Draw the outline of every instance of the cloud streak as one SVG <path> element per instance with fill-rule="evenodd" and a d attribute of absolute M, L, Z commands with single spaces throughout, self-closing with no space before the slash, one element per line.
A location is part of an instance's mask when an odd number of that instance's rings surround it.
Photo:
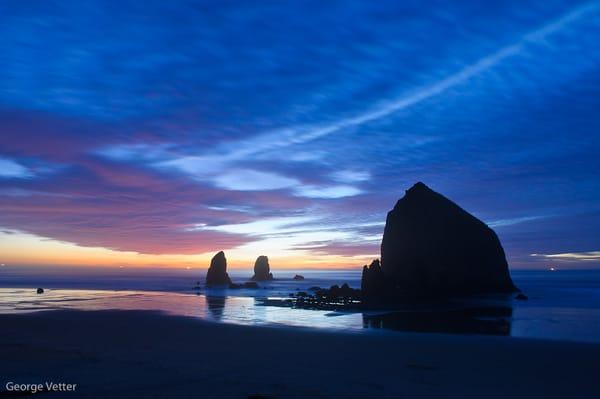
<path fill-rule="evenodd" d="M 17 162 L 13 160 L 5 158 L 0 157 L 0 178 L 20 178 L 18 179 L 29 178 L 33 176 L 29 169 Z"/>
<path fill-rule="evenodd" d="M 562 253 L 552 254 L 531 254 L 532 257 L 538 257 L 550 260 L 564 261 L 573 262 L 596 262 L 600 261 L 600 251 L 591 251 L 587 252 Z"/>
<path fill-rule="evenodd" d="M 556 19 L 526 34 L 519 40 L 479 59 L 456 73 L 449 76 L 430 85 L 413 90 L 412 93 L 388 100 L 383 101 L 381 105 L 362 113 L 330 123 L 314 126 L 298 126 L 286 128 L 254 137 L 240 142 L 235 145 L 235 149 L 228 154 L 228 159 L 240 159 L 263 152 L 304 143 L 318 139 L 345 129 L 354 128 L 361 125 L 381 119 L 438 95 L 492 68 L 506 59 L 521 54 L 527 45 L 541 42 L 551 35 L 559 32 L 573 23 L 598 11 L 600 7 L 597 3 L 592 2 L 576 8 Z"/>

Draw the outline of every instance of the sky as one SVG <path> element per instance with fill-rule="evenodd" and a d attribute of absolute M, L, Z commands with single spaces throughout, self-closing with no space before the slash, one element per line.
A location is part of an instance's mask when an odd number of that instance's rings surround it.
<path fill-rule="evenodd" d="M 3 265 L 60 265 L 205 267 L 214 253 L 224 249 L 231 267 L 247 267 L 260 255 L 269 255 L 272 267 L 356 267 L 378 257 L 386 214 L 410 186 L 420 180 L 489 224 L 500 235 L 511 268 L 600 268 L 600 1 L 319 1 L 57 1 L 7 1 L 0 2 L 0 260 Z"/>

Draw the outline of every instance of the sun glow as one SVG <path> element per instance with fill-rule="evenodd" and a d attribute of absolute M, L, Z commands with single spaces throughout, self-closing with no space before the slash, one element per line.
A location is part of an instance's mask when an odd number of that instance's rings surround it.
<path fill-rule="evenodd" d="M 192 255 L 174 254 L 144 254 L 131 251 L 120 251 L 99 247 L 84 247 L 72 243 L 54 240 L 26 233 L 10 231 L 0 232 L 0 258 L 2 264 L 19 265 L 46 265 L 132 267 L 168 267 L 192 269 L 202 269 L 207 267 L 214 253 L 201 253 Z M 358 256 L 314 255 L 305 250 L 287 250 L 277 249 L 269 245 L 282 243 L 279 239 L 272 242 L 266 240 L 261 246 L 255 242 L 225 251 L 229 268 L 247 268 L 253 264 L 257 256 L 264 254 L 269 256 L 272 265 L 281 268 L 307 267 L 324 268 L 358 267 L 370 261 L 373 255 Z"/>

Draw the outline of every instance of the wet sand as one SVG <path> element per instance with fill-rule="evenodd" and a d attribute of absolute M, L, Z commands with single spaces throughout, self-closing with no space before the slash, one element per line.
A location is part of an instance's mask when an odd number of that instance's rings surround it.
<path fill-rule="evenodd" d="M 247 398 L 253 395 L 275 398 L 598 398 L 600 387 L 597 377 L 600 373 L 600 345 L 487 336 L 454 336 L 439 334 L 393 334 L 382 332 L 367 334 L 336 333 L 295 328 L 252 327 L 211 323 L 191 318 L 171 316 L 149 311 L 54 311 L 17 315 L 0 315 L 0 377 L 3 390 L 7 382 L 28 383 L 55 382 L 77 384 L 75 392 L 44 393 L 42 397 L 93 398 Z"/>

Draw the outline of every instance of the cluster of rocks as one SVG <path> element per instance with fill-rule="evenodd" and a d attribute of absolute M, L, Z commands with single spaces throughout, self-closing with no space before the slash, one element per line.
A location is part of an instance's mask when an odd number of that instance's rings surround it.
<path fill-rule="evenodd" d="M 333 310 L 356 308 L 360 307 L 361 299 L 361 290 L 351 288 L 346 282 L 340 286 L 336 285 L 332 285 L 329 289 L 318 287 L 312 287 L 308 289 L 314 293 L 312 294 L 302 291 L 290 295 L 294 298 L 293 307 L 308 309 Z"/>

